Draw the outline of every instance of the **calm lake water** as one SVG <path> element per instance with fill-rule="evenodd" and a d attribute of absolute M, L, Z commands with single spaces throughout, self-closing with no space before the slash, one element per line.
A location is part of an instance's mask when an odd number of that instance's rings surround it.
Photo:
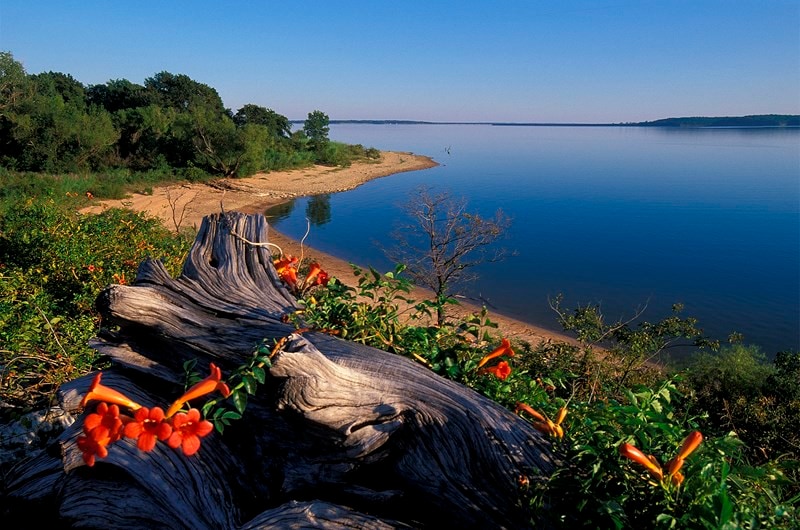
<path fill-rule="evenodd" d="M 499 207 L 514 220 L 503 246 L 518 253 L 515 257 L 477 269 L 481 279 L 466 287 L 466 296 L 483 300 L 492 312 L 501 313 L 551 329 L 561 330 L 547 300 L 562 293 L 565 307 L 599 303 L 608 320 L 630 318 L 639 307 L 648 306 L 642 318 L 652 322 L 669 315 L 673 304 L 684 303 L 682 315 L 695 317 L 708 335 L 724 341 L 732 331 L 743 333 L 746 342 L 760 345 L 769 358 L 781 350 L 800 349 L 800 129 L 670 129 L 666 128 L 455 125 L 394 125 L 332 124 L 331 139 L 387 150 L 409 151 L 433 157 L 440 167 L 378 179 L 354 190 L 325 197 L 296 200 L 270 220 L 277 230 L 299 239 L 305 234 L 307 217 L 313 221 L 306 244 L 363 266 L 373 266 L 383 272 L 394 269 L 375 242 L 388 245 L 396 223 L 407 221 L 401 207 L 414 189 L 423 184 L 469 199 L 469 210 L 489 216 Z"/>

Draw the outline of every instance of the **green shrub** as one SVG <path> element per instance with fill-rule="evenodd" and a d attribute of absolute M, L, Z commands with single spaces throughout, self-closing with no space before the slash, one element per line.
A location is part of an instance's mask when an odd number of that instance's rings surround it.
<path fill-rule="evenodd" d="M 748 457 L 755 462 L 764 462 L 781 456 L 800 461 L 800 354 L 784 352 L 777 356 L 774 364 L 767 361 L 758 347 L 739 344 L 724 347 L 717 355 L 703 354 L 692 358 L 682 370 L 687 388 L 691 393 L 695 407 L 708 412 L 710 428 L 719 433 L 734 431 L 749 446 Z"/>
<path fill-rule="evenodd" d="M 43 406 L 59 383 L 86 373 L 97 359 L 86 343 L 97 332 L 99 320 L 93 304 L 101 289 L 112 283 L 128 283 L 134 280 L 139 263 L 148 257 L 159 257 L 175 275 L 179 271 L 190 241 L 172 235 L 155 220 L 126 210 L 110 209 L 98 215 L 80 215 L 67 202 L 46 198 L 32 198 L 6 210 L 0 218 L 0 337 L 3 347 L 0 353 L 0 400 L 24 411 Z"/>

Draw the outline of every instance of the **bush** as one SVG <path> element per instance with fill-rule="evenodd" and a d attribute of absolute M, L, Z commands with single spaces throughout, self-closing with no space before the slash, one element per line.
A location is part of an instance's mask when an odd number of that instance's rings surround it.
<path fill-rule="evenodd" d="M 735 344 L 721 349 L 718 355 L 706 354 L 700 355 L 690 361 L 682 372 L 685 376 L 685 384 L 692 395 L 694 406 L 707 412 L 711 429 L 718 433 L 736 432 L 749 448 L 747 456 L 755 462 L 765 462 L 783 455 L 800 461 L 800 353 L 779 353 L 774 363 L 769 363 L 758 347 Z"/>
<path fill-rule="evenodd" d="M 44 406 L 59 383 L 86 373 L 98 359 L 86 343 L 98 331 L 99 319 L 93 304 L 101 289 L 112 283 L 126 283 L 134 280 L 139 263 L 149 257 L 160 257 L 170 271 L 177 275 L 190 242 L 172 235 L 155 220 L 126 210 L 110 209 L 99 215 L 80 215 L 64 201 L 59 203 L 50 198 L 26 200 L 9 209 L 0 218 L 0 340 L 5 345 L 0 352 L 0 400 L 22 412 Z"/>

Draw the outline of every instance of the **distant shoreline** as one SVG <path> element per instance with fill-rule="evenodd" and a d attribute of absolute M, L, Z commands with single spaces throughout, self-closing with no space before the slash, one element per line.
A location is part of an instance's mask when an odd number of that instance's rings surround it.
<path fill-rule="evenodd" d="M 635 122 L 601 123 L 555 122 L 471 122 L 445 121 L 401 120 L 382 119 L 374 120 L 330 120 L 330 124 L 404 125 L 477 125 L 523 127 L 650 127 L 673 128 L 737 129 L 800 129 L 800 115 L 783 115 L 771 114 L 769 115 L 755 115 L 732 117 L 690 117 L 668 118 L 653 121 Z M 304 123 L 304 120 L 290 120 L 290 123 Z"/>

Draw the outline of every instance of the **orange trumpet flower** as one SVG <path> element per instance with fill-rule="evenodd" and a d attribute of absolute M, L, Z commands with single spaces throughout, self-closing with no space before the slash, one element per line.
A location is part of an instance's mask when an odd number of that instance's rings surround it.
<path fill-rule="evenodd" d="M 566 407 L 561 407 L 558 412 L 555 421 L 550 420 L 546 415 L 541 414 L 525 403 L 517 402 L 515 412 L 523 411 L 537 419 L 531 423 L 534 428 L 545 434 L 551 435 L 559 439 L 563 438 L 564 434 L 563 428 L 561 424 L 565 418 L 567 413 Z"/>
<path fill-rule="evenodd" d="M 296 285 L 297 279 L 297 268 L 299 261 L 297 257 L 292 256 L 288 256 L 273 261 L 276 271 L 281 279 L 292 286 Z"/>
<path fill-rule="evenodd" d="M 633 445 L 625 443 L 620 446 L 619 450 L 621 455 L 638 463 L 646 468 L 651 475 L 661 481 L 668 477 L 675 486 L 681 485 L 685 477 L 679 471 L 683 465 L 685 460 L 699 445 L 703 439 L 702 434 L 698 431 L 693 431 L 684 440 L 677 455 L 666 464 L 667 474 L 665 478 L 662 468 L 657 461 L 652 455 L 645 455 Z"/>
<path fill-rule="evenodd" d="M 322 270 L 318 263 L 313 263 L 309 265 L 309 271 L 304 281 L 307 284 L 311 284 L 317 276 Z"/>
<path fill-rule="evenodd" d="M 185 403 L 191 400 L 218 390 L 225 397 L 230 396 L 230 391 L 228 387 L 221 379 L 221 371 L 214 363 L 210 363 L 210 375 L 190 388 L 170 406 L 165 415 L 168 419 L 178 412 Z"/>
<path fill-rule="evenodd" d="M 136 412 L 133 420 L 126 424 L 123 431 L 125 436 L 137 440 L 137 447 L 143 451 L 148 452 L 154 449 L 157 440 L 165 441 L 172 435 L 172 425 L 168 423 L 163 411 L 160 407 L 155 407 L 148 409 L 143 407 Z"/>
<path fill-rule="evenodd" d="M 174 449 L 180 447 L 186 456 L 190 456 L 194 454 L 199 450 L 201 443 L 200 439 L 210 433 L 213 429 L 213 424 L 206 420 L 202 420 L 198 409 L 193 408 L 186 413 L 177 413 L 173 420 L 173 430 L 171 436 L 167 439 L 167 444 Z"/>
<path fill-rule="evenodd" d="M 481 372 L 490 373 L 499 379 L 504 380 L 508 378 L 512 371 L 511 367 L 504 361 L 500 361 L 496 366 L 490 367 L 485 367 L 481 369 Z"/>
<path fill-rule="evenodd" d="M 501 339 L 501 345 L 490 353 L 481 359 L 481 360 L 476 368 L 480 368 L 493 359 L 502 355 L 514 356 L 515 354 L 511 346 L 510 341 L 506 338 Z"/>
<path fill-rule="evenodd" d="M 669 476 L 671 477 L 673 482 L 679 485 L 683 480 L 683 476 L 679 471 L 682 467 L 686 458 L 699 446 L 703 439 L 702 434 L 698 431 L 694 431 L 685 438 L 677 455 L 666 464 Z"/>
<path fill-rule="evenodd" d="M 516 402 L 516 408 L 515 412 L 519 413 L 521 411 L 525 412 L 532 416 L 539 421 L 546 422 L 546 418 L 541 414 L 528 405 L 522 402 Z"/>
<path fill-rule="evenodd" d="M 100 401 L 126 407 L 134 411 L 138 410 L 142 406 L 121 393 L 109 387 L 104 386 L 100 383 L 103 372 L 98 372 L 94 378 L 88 391 L 81 401 L 81 407 L 85 407 L 91 401 Z"/>
<path fill-rule="evenodd" d="M 309 265 L 309 270 L 303 282 L 303 287 L 309 286 L 326 285 L 330 278 L 327 272 L 323 270 L 318 263 L 314 262 Z"/>

